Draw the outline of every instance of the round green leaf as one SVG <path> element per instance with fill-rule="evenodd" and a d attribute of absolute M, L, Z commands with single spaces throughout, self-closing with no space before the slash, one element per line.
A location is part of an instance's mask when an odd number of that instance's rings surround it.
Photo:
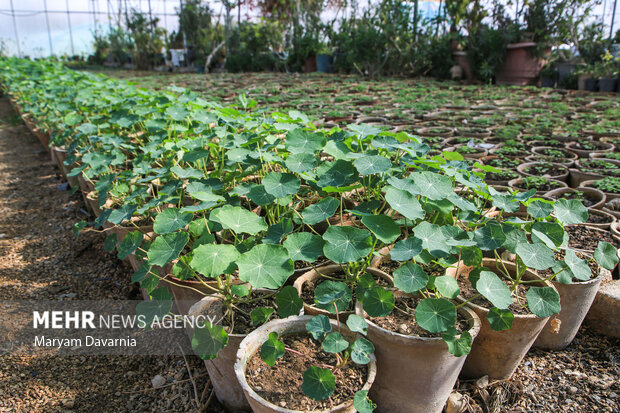
<path fill-rule="evenodd" d="M 503 232 L 501 227 L 496 221 L 492 221 L 484 226 L 478 229 L 474 233 L 474 240 L 477 244 L 480 249 L 488 251 L 495 250 L 499 248 L 503 245 L 506 240 L 506 236 Z"/>
<path fill-rule="evenodd" d="M 294 153 L 308 153 L 308 154 L 316 152 L 322 149 L 326 143 L 326 137 L 321 133 L 315 133 L 298 128 L 288 132 L 286 139 L 286 147 L 289 152 Z"/>
<path fill-rule="evenodd" d="M 193 336 L 191 342 L 193 350 L 199 357 L 205 360 L 214 359 L 219 351 L 223 349 L 228 343 L 228 335 L 224 329 L 220 326 L 211 324 L 207 322 L 202 326 L 196 327 L 193 331 Z"/>
<path fill-rule="evenodd" d="M 336 314 L 336 309 L 334 306 L 335 302 L 338 312 L 343 311 L 348 307 L 352 299 L 352 293 L 346 283 L 338 281 L 327 280 L 322 282 L 315 288 L 314 297 L 317 307 L 324 309 L 332 313 Z"/>
<path fill-rule="evenodd" d="M 411 173 L 408 178 L 411 183 L 408 189 L 413 195 L 421 195 L 433 200 L 441 200 L 449 197 L 453 192 L 452 182 L 449 177 L 433 172 L 428 171 Z"/>
<path fill-rule="evenodd" d="M 335 391 L 335 378 L 329 369 L 323 369 L 315 366 L 311 366 L 305 371 L 303 375 L 302 390 L 306 396 L 317 401 L 326 399 Z"/>
<path fill-rule="evenodd" d="M 323 255 L 323 249 L 325 242 L 320 236 L 306 232 L 297 232 L 289 235 L 283 243 L 284 247 L 288 250 L 291 260 L 296 261 L 304 261 L 310 263 L 314 262 Z"/>
<path fill-rule="evenodd" d="M 274 366 L 277 359 L 282 357 L 285 353 L 285 344 L 278 339 L 278 334 L 274 332 L 270 333 L 268 338 L 261 347 L 260 354 L 263 361 L 267 364 L 272 367 Z"/>
<path fill-rule="evenodd" d="M 559 199 L 554 203 L 554 208 L 557 219 L 565 225 L 578 224 L 585 223 L 588 218 L 588 211 L 581 201 L 576 199 Z"/>
<path fill-rule="evenodd" d="M 506 284 L 494 273 L 490 271 L 480 271 L 479 278 L 476 282 L 476 289 L 481 294 L 495 306 L 501 309 L 506 309 L 511 305 L 513 301 L 510 290 Z"/>
<path fill-rule="evenodd" d="M 551 287 L 531 287 L 526 294 L 526 297 L 529 309 L 537 316 L 542 318 L 547 317 L 560 312 L 561 308 L 559 295 L 555 289 Z"/>
<path fill-rule="evenodd" d="M 456 323 L 457 315 L 456 307 L 449 300 L 438 298 L 425 298 L 419 302 L 416 308 L 416 320 L 419 325 L 426 330 L 432 333 L 440 333 L 446 331 Z"/>
<path fill-rule="evenodd" d="M 286 173 L 272 172 L 265 175 L 262 181 L 262 184 L 267 192 L 276 198 L 282 198 L 296 193 L 300 187 L 300 181 L 294 174 Z"/>
<path fill-rule="evenodd" d="M 252 212 L 240 207 L 226 205 L 213 211 L 210 216 L 212 220 L 221 224 L 224 229 L 230 229 L 237 233 L 246 233 L 252 235 L 256 234 L 267 229 L 267 226 L 263 218 Z"/>
<path fill-rule="evenodd" d="M 306 330 L 311 334 L 314 339 L 318 341 L 322 341 L 328 332 L 329 333 L 331 330 L 331 325 L 330 321 L 328 317 L 324 315 L 316 315 L 306 323 Z"/>
<path fill-rule="evenodd" d="M 239 278 L 243 281 L 248 282 L 255 288 L 262 288 L 277 289 L 282 286 L 294 271 L 294 266 L 289 257 L 288 251 L 284 247 L 279 245 L 260 244 L 255 246 L 250 250 L 242 254 L 237 260 L 237 264 L 239 271 Z"/>
<path fill-rule="evenodd" d="M 235 270 L 234 262 L 240 255 L 236 248 L 232 245 L 222 244 L 205 244 L 199 246 L 193 250 L 193 257 L 190 263 L 191 268 L 198 272 L 207 276 L 216 277 L 222 274 L 230 274 Z"/>
<path fill-rule="evenodd" d="M 473 341 L 471 334 L 467 331 L 463 331 L 462 333 L 458 333 L 457 329 L 453 327 L 448 331 L 442 334 L 442 337 L 448 346 L 449 351 L 453 356 L 457 357 L 461 357 L 466 355 L 470 352 Z"/>
<path fill-rule="evenodd" d="M 322 237 L 326 242 L 323 250 L 325 257 L 337 263 L 342 263 L 355 262 L 367 256 L 372 251 L 372 238 L 370 232 L 364 229 L 360 229 L 346 226 L 345 227 L 337 226 L 330 226 Z"/>
<path fill-rule="evenodd" d="M 298 315 L 303 307 L 303 302 L 299 296 L 297 290 L 292 286 L 285 286 L 277 294 L 275 299 L 278 310 L 278 314 L 281 318 L 285 318 L 291 316 Z"/>
<path fill-rule="evenodd" d="M 136 308 L 136 315 L 143 317 L 144 322 L 144 326 L 147 330 L 151 329 L 152 324 L 155 319 L 161 320 L 164 316 L 168 315 L 172 308 L 172 299 L 154 299 L 152 300 L 139 302 Z"/>
<path fill-rule="evenodd" d="M 574 250 L 570 249 L 566 249 L 565 254 L 564 261 L 566 265 L 570 271 L 571 275 L 580 280 L 585 281 L 589 280 L 592 276 L 592 272 L 588 264 L 585 260 L 580 259 L 576 254 Z"/>
<path fill-rule="evenodd" d="M 555 263 L 555 257 L 554 252 L 543 243 L 538 242 L 533 244 L 523 243 L 517 245 L 516 252 L 526 266 L 538 270 L 545 270 L 552 267 Z"/>
<path fill-rule="evenodd" d="M 349 329 L 354 332 L 358 332 L 365 335 L 367 334 L 368 324 L 364 318 L 355 314 L 351 314 L 347 319 L 346 323 Z"/>
<path fill-rule="evenodd" d="M 375 349 L 373 343 L 363 337 L 358 337 L 351 345 L 350 349 L 351 353 L 351 358 L 355 363 L 363 365 L 370 363 L 370 357 L 374 352 Z"/>
<path fill-rule="evenodd" d="M 177 258 L 189 240 L 189 234 L 185 232 L 178 232 L 174 233 L 171 233 L 158 236 L 152 243 L 148 251 L 148 261 L 150 265 L 156 265 L 162 267 L 169 262 Z"/>
<path fill-rule="evenodd" d="M 272 195 L 267 192 L 264 185 L 253 185 L 247 194 L 251 201 L 258 205 L 264 206 L 272 203 L 276 198 Z"/>
<path fill-rule="evenodd" d="M 275 311 L 273 308 L 260 307 L 253 310 L 250 314 L 253 326 L 259 326 L 265 323 Z"/>
<path fill-rule="evenodd" d="M 338 208 L 340 204 L 338 200 L 332 197 L 328 197 L 320 201 L 305 208 L 302 213 L 303 222 L 308 225 L 313 225 L 318 223 L 324 221 L 329 218 L 335 213 Z"/>
<path fill-rule="evenodd" d="M 142 244 L 143 238 L 143 234 L 139 231 L 132 231 L 125 236 L 121 242 L 118 247 L 118 253 L 117 257 L 122 260 L 126 258 L 138 248 Z"/>
<path fill-rule="evenodd" d="M 384 215 L 366 215 L 362 217 L 362 223 L 381 241 L 387 244 L 391 243 L 397 239 L 401 234 L 400 228 L 391 217 Z"/>
<path fill-rule="evenodd" d="M 308 171 L 312 169 L 316 166 L 316 160 L 315 156 L 309 153 L 299 153 L 291 155 L 286 158 L 285 163 L 286 167 L 293 172 L 299 173 L 303 173 Z"/>
<path fill-rule="evenodd" d="M 390 186 L 387 190 L 385 196 L 386 200 L 392 208 L 408 219 L 415 221 L 419 219 L 424 219 L 426 214 L 416 197 L 407 191 L 395 188 Z"/>
<path fill-rule="evenodd" d="M 600 241 L 595 251 L 593 256 L 596 262 L 601 266 L 609 270 L 613 270 L 618 262 L 618 249 L 608 242 Z"/>
<path fill-rule="evenodd" d="M 418 255 L 422 250 L 422 242 L 419 238 L 411 237 L 410 238 L 398 241 L 394 245 L 389 254 L 391 259 L 396 261 L 403 262 L 407 261 Z"/>
<path fill-rule="evenodd" d="M 359 175 L 356 169 L 351 162 L 340 159 L 333 162 L 325 163 L 317 168 L 317 175 L 321 177 L 317 180 L 317 185 L 322 188 L 329 187 L 344 187 L 358 181 Z"/>
<path fill-rule="evenodd" d="M 353 405 L 355 409 L 360 413 L 372 413 L 376 409 L 377 405 L 370 400 L 368 396 L 368 390 L 361 390 L 355 393 Z"/>
<path fill-rule="evenodd" d="M 562 245 L 564 240 L 565 233 L 563 228 L 560 224 L 548 222 L 537 222 L 532 225 L 532 239 L 534 243 L 538 240 L 543 243 L 550 248 L 553 249 Z"/>
<path fill-rule="evenodd" d="M 176 208 L 167 208 L 159 214 L 158 214 L 154 222 L 153 227 L 154 232 L 161 234 L 167 234 L 178 230 L 184 228 L 192 221 L 193 215 L 192 213 L 182 213 Z"/>
<path fill-rule="evenodd" d="M 348 341 L 338 332 L 332 332 L 327 334 L 322 343 L 322 347 L 326 352 L 333 353 L 339 353 L 345 350 L 349 347 Z"/>
<path fill-rule="evenodd" d="M 506 330 L 511 328 L 514 318 L 514 314 L 510 311 L 506 309 L 501 309 L 494 307 L 488 311 L 487 318 L 492 329 L 498 331 Z"/>
<path fill-rule="evenodd" d="M 446 275 L 435 277 L 434 284 L 439 292 L 443 297 L 454 299 L 459 295 L 460 291 L 457 280 L 453 277 Z"/>
<path fill-rule="evenodd" d="M 549 216 L 553 210 L 554 207 L 552 203 L 542 201 L 538 200 L 534 200 L 529 204 L 527 208 L 527 212 L 531 217 L 536 218 L 545 218 Z"/>
<path fill-rule="evenodd" d="M 387 316 L 393 310 L 395 302 L 394 294 L 390 291 L 378 286 L 371 288 L 365 293 L 362 304 L 365 311 L 372 317 L 378 317 Z"/>
<path fill-rule="evenodd" d="M 428 276 L 424 271 L 420 265 L 411 262 L 407 262 L 394 271 L 394 286 L 405 293 L 414 293 L 427 286 L 428 281 Z"/>
<path fill-rule="evenodd" d="M 379 155 L 368 155 L 357 158 L 354 162 L 354 164 L 361 176 L 365 176 L 384 172 L 390 169 L 392 165 L 391 161 L 383 156 Z"/>

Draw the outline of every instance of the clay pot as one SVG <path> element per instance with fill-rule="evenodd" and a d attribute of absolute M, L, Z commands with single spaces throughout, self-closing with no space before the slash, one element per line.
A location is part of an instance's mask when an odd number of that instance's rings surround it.
<path fill-rule="evenodd" d="M 316 282 L 322 276 L 318 273 L 329 275 L 342 270 L 341 266 L 337 264 L 331 264 L 319 267 L 315 270 L 313 269 L 300 276 L 294 283 L 293 285 L 297 290 L 300 298 L 302 294 L 304 284 Z M 323 309 L 317 308 L 314 304 L 310 305 L 304 302 L 304 314 L 311 315 L 317 315 L 321 314 L 331 318 L 335 318 L 335 314 Z M 388 274 L 375 268 L 367 268 L 365 271 L 376 277 L 383 278 L 391 285 L 393 284 L 393 278 Z M 343 311 L 339 313 L 340 321 L 346 320 L 351 313 L 352 315 L 354 311 Z"/>
<path fill-rule="evenodd" d="M 563 161 L 557 161 L 555 162 L 568 167 L 573 165 L 574 161 L 578 159 L 578 156 L 574 153 L 568 150 L 561 148 L 557 148 L 545 146 L 535 146 L 531 148 L 532 153 L 536 154 L 536 157 L 532 156 L 531 158 L 539 158 L 537 159 L 532 159 L 532 161 L 541 160 L 539 159 L 546 160 L 550 159 L 545 155 L 544 156 L 543 151 L 549 149 L 559 150 L 563 152 L 566 156 Z"/>
<path fill-rule="evenodd" d="M 605 222 L 597 223 L 593 223 L 587 222 L 583 224 L 577 224 L 580 225 L 585 225 L 591 227 L 599 228 L 605 230 L 609 230 L 611 225 L 617 222 L 616 217 L 613 215 L 603 210 L 588 208 L 588 212 L 590 216 L 596 215 L 605 219 Z"/>
<path fill-rule="evenodd" d="M 180 315 L 188 315 L 191 307 L 207 295 L 214 294 L 217 290 L 218 285 L 216 280 L 206 280 L 204 284 L 202 282 L 194 280 L 182 280 L 170 274 L 168 274 L 164 280 L 165 284 L 173 295 L 175 303 Z"/>
<path fill-rule="evenodd" d="M 534 347 L 551 350 L 559 350 L 568 346 L 572 341 L 576 335 L 592 304 L 601 283 L 605 279 L 611 280 L 611 272 L 601 267 L 599 275 L 593 279 L 583 282 L 573 281 L 573 284 L 564 284 L 554 281 L 553 284 L 559 294 L 562 307 L 561 311 L 550 319 L 541 332 L 534 344 Z M 553 333 L 552 323 L 556 319 L 561 321 L 559 332 Z"/>
<path fill-rule="evenodd" d="M 367 319 L 368 327 L 367 337 L 375 345 L 375 354 L 379 368 L 378 373 L 370 393 L 370 398 L 378 405 L 377 412 L 412 413 L 441 412 L 452 390 L 467 356 L 456 357 L 449 353 L 447 345 L 442 338 L 419 337 L 393 332 L 380 327 Z M 463 307 L 458 310 L 468 320 L 468 330 L 474 340 L 480 330 L 480 319 L 470 308 Z M 361 316 L 365 315 L 361 302 L 356 302 L 356 313 Z"/>
<path fill-rule="evenodd" d="M 578 187 L 581 183 L 585 181 L 602 179 L 606 176 L 608 176 L 605 172 L 605 170 L 601 170 L 602 173 L 599 173 L 590 171 L 586 171 L 579 169 L 581 166 L 580 160 L 575 162 L 576 168 L 570 168 L 570 183 L 571 187 Z M 620 161 L 607 159 L 601 159 L 613 164 L 615 164 L 620 170 Z"/>
<path fill-rule="evenodd" d="M 282 408 L 271 403 L 259 396 L 249 385 L 245 376 L 247 364 L 254 354 L 259 351 L 264 342 L 268 339 L 270 333 L 276 332 L 280 335 L 296 335 L 307 334 L 306 325 L 312 318 L 311 316 L 298 316 L 271 321 L 258 328 L 246 336 L 240 344 L 237 352 L 234 367 L 235 378 L 243 392 L 249 404 L 251 410 L 255 413 L 293 413 L 299 411 Z M 368 365 L 368 376 L 361 390 L 370 390 L 376 375 L 376 362 L 374 356 L 371 356 L 371 360 Z M 356 413 L 352 399 L 330 409 L 321 411 L 327 413 Z M 341 325 L 340 328 L 343 335 L 354 336 L 345 326 Z M 335 320 L 330 320 L 333 331 L 339 327 Z"/>
<path fill-rule="evenodd" d="M 600 142 L 600 149 L 596 150 L 587 150 L 576 148 L 577 142 L 571 142 L 566 145 L 566 148 L 575 153 L 581 158 L 590 158 L 591 154 L 598 153 L 613 152 L 615 147 L 613 144 L 605 142 Z"/>
<path fill-rule="evenodd" d="M 533 51 L 537 43 L 529 42 L 520 43 L 508 44 L 506 47 L 506 55 L 502 64 L 497 70 L 496 75 L 497 84 L 522 85 L 536 85 L 540 71 L 545 63 L 545 59 L 534 54 Z"/>
<path fill-rule="evenodd" d="M 511 377 L 547 322 L 550 317 L 540 318 L 533 314 L 520 315 L 515 313 L 512 327 L 508 330 L 496 331 L 491 328 L 487 318 L 490 309 L 471 303 L 466 304 L 477 314 L 481 321 L 481 329 L 464 364 L 461 374 L 462 378 L 478 378 L 488 374 L 490 379 L 506 380 Z M 460 265 L 455 268 L 448 268 L 445 274 L 457 277 L 467 276 L 472 268 Z M 526 270 L 523 276 L 523 280 L 540 280 L 540 286 L 554 287 L 550 282 L 544 282 L 540 276 L 530 270 Z M 496 259 L 483 258 L 482 265 L 495 273 Z M 503 262 L 509 272 L 514 273 L 516 269 L 515 263 Z M 460 302 L 466 302 L 465 298 L 460 295 L 456 298 Z"/>
<path fill-rule="evenodd" d="M 251 407 L 247 400 L 235 374 L 234 367 L 237 352 L 242 341 L 247 336 L 244 334 L 228 334 L 228 345 L 218 352 L 217 357 L 211 360 L 204 360 L 206 368 L 218 401 L 227 409 L 231 411 L 239 410 L 246 411 L 250 411 Z M 216 296 L 205 296 L 188 310 L 188 315 L 196 317 L 200 315 L 216 316 L 218 320 L 222 315 L 221 299 Z"/>
<path fill-rule="evenodd" d="M 612 337 L 620 338 L 620 317 L 617 316 L 620 314 L 620 280 L 612 280 L 601 285 L 594 301 L 591 306 L 586 318 L 585 322 L 591 330 L 597 333 Z"/>
<path fill-rule="evenodd" d="M 75 164 L 68 166 L 64 163 L 66 159 L 67 155 L 66 149 L 52 145 L 51 149 L 54 158 L 63 176 L 69 183 L 72 189 L 79 188 L 79 182 L 77 176 L 67 176 L 76 165 Z"/>
<path fill-rule="evenodd" d="M 563 165 L 556 163 L 552 163 L 550 164 L 558 168 L 561 171 L 555 175 L 550 175 L 548 174 L 542 175 L 535 173 L 531 173 L 527 172 L 528 169 L 542 163 L 540 162 L 529 162 L 520 165 L 516 168 L 518 172 L 525 176 L 541 176 L 563 182 L 566 182 L 567 178 L 569 174 L 569 170 Z"/>
<path fill-rule="evenodd" d="M 589 186 L 597 180 L 595 179 L 591 180 L 587 180 L 583 181 L 579 184 L 579 188 L 591 188 L 598 189 L 591 186 Z M 620 198 L 620 194 L 610 193 L 612 192 L 607 192 L 601 191 L 605 194 L 606 198 L 606 202 L 608 202 L 614 199 L 619 198 Z"/>
<path fill-rule="evenodd" d="M 508 185 L 511 189 L 516 190 L 521 192 L 525 192 L 526 190 L 515 186 L 522 182 L 522 178 L 518 178 L 512 180 L 508 182 Z M 564 188 L 568 187 L 566 183 L 558 180 L 550 179 L 552 181 L 557 182 L 560 186 L 560 188 Z M 541 197 L 545 195 L 548 191 L 536 191 L 535 195 Z"/>
<path fill-rule="evenodd" d="M 586 198 L 590 199 L 593 204 L 588 208 L 595 209 L 601 209 L 605 202 L 606 198 L 605 194 L 601 191 L 597 189 L 593 188 L 583 188 L 578 190 L 582 192 L 583 192 Z M 570 188 L 558 188 L 545 193 L 545 197 L 551 198 L 555 200 L 558 199 L 563 198 L 563 194 L 568 194 L 577 191 L 576 189 Z"/>
<path fill-rule="evenodd" d="M 446 138 L 453 135 L 453 128 L 448 128 L 436 126 L 437 127 L 428 127 L 420 128 L 415 132 L 421 136 L 442 137 Z"/>

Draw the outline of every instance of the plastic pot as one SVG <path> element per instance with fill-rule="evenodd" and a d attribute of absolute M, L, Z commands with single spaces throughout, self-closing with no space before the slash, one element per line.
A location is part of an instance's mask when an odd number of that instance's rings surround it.
<path fill-rule="evenodd" d="M 599 90 L 601 92 L 615 92 L 616 88 L 616 79 L 614 78 L 602 78 L 598 80 Z"/>
<path fill-rule="evenodd" d="M 237 410 L 246 411 L 251 411 L 250 405 L 246 399 L 244 392 L 235 374 L 234 367 L 237 352 L 242 341 L 247 336 L 244 334 L 228 334 L 228 345 L 218 352 L 217 357 L 211 360 L 204 360 L 206 368 L 218 401 L 227 409 L 233 411 Z M 195 317 L 201 315 L 216 316 L 218 320 L 222 315 L 221 299 L 216 296 L 205 296 L 188 310 L 188 315 Z"/>
<path fill-rule="evenodd" d="M 452 390 L 467 356 L 456 357 L 449 353 L 447 345 L 442 338 L 422 337 L 401 334 L 387 330 L 368 320 L 368 339 L 375 345 L 375 354 L 379 368 L 375 382 L 370 392 L 370 398 L 378 405 L 377 412 L 404 413 L 437 413 L 441 412 Z M 468 321 L 468 330 L 474 340 L 480 330 L 480 319 L 470 308 L 462 307 L 459 311 Z M 365 315 L 361 302 L 356 302 L 356 313 L 361 316 Z"/>
<path fill-rule="evenodd" d="M 584 282 L 574 282 L 571 284 L 564 284 L 554 281 L 553 284 L 560 296 L 560 300 L 562 307 L 561 311 L 550 319 L 545 326 L 534 343 L 534 347 L 551 350 L 558 350 L 567 347 L 572 341 L 576 335 L 592 304 L 595 298 L 600 285 L 603 279 L 611 279 L 611 273 L 607 270 L 601 267 L 599 275 L 595 278 Z M 558 332 L 553 332 L 552 325 L 555 319 L 560 320 L 561 323 Z"/>
<path fill-rule="evenodd" d="M 578 190 L 582 192 L 583 192 L 585 196 L 593 202 L 595 202 L 588 208 L 595 209 L 601 209 L 605 202 L 606 198 L 605 194 L 601 191 L 597 189 L 593 188 L 582 188 Z M 570 188 L 560 188 L 549 191 L 543 195 L 549 198 L 558 199 L 563 198 L 563 194 L 568 194 L 577 191 L 576 189 Z"/>
<path fill-rule="evenodd" d="M 511 377 L 547 322 L 550 317 L 540 318 L 533 314 L 515 314 L 512 327 L 508 330 L 496 331 L 491 328 L 487 318 L 490 309 L 471 303 L 466 304 L 477 314 L 481 321 L 481 329 L 463 366 L 460 376 L 467 379 L 476 378 L 488 375 L 490 379 L 506 380 Z M 460 265 L 455 268 L 448 268 L 446 275 L 462 277 L 468 275 L 472 268 Z M 523 276 L 523 280 L 541 280 L 539 285 L 553 287 L 552 283 L 542 281 L 541 277 L 530 270 L 526 270 Z M 482 265 L 495 273 L 496 259 L 483 258 Z M 508 271 L 512 273 L 516 271 L 515 264 L 510 262 L 503 262 Z M 464 297 L 460 295 L 456 298 L 460 302 L 467 301 Z"/>
<path fill-rule="evenodd" d="M 261 346 L 267 339 L 270 333 L 274 332 L 280 335 L 292 335 L 307 334 L 306 325 L 313 316 L 298 316 L 277 320 L 273 320 L 258 328 L 246 336 L 240 344 L 236 356 L 234 367 L 235 378 L 243 392 L 253 413 L 291 413 L 299 411 L 282 408 L 273 404 L 259 396 L 248 384 L 245 376 L 247 363 L 256 352 L 260 351 Z M 374 355 L 368 365 L 368 376 L 361 390 L 370 390 L 374 382 L 377 369 Z M 356 412 L 351 399 L 328 410 L 323 410 L 324 413 L 351 413 Z M 341 325 L 341 332 L 346 335 L 352 334 L 345 326 Z M 336 330 L 338 326 L 335 320 L 331 320 L 332 330 Z"/>
<path fill-rule="evenodd" d="M 300 297 L 302 296 L 303 286 L 307 283 L 313 283 L 319 280 L 322 276 L 318 273 L 329 275 L 342 270 L 341 266 L 337 264 L 331 264 L 319 267 L 315 270 L 313 269 L 300 276 L 294 283 L 293 285 L 297 290 Z M 317 307 L 314 304 L 310 305 L 304 302 L 304 314 L 315 316 L 321 314 L 329 317 L 330 318 L 335 318 L 335 314 Z M 393 285 L 393 278 L 388 274 L 378 269 L 369 267 L 365 271 L 376 277 L 382 278 L 387 281 L 390 285 Z M 349 315 L 354 313 L 354 311 L 344 311 L 339 313 L 340 320 L 342 321 L 347 319 Z"/>

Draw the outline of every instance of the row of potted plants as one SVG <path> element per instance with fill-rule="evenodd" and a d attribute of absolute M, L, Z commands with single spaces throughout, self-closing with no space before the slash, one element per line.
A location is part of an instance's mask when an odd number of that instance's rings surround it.
<path fill-rule="evenodd" d="M 543 347 L 559 348 L 572 341 L 594 296 L 579 292 L 584 284 L 597 286 L 619 262 L 614 238 L 600 241 L 587 232 L 588 209 L 577 199 L 548 200 L 536 196 L 535 191 L 499 191 L 483 181 L 485 173 L 498 172 L 495 167 L 476 162 L 473 168 L 457 150 L 433 154 L 425 139 L 364 124 L 318 130 L 301 111 L 252 113 L 253 102 L 245 100 L 236 108 L 218 105 L 177 86 L 164 91 L 145 90 L 104 76 L 69 71 L 54 63 L 2 59 L 2 87 L 39 138 L 50 143 L 52 152 L 72 185 L 83 194 L 96 219 L 76 224 L 75 233 L 93 227 L 107 231 L 106 246 L 135 267 L 132 282 L 138 282 L 148 300 L 140 308 L 148 315 L 207 313 L 218 321 L 190 332 L 193 349 L 205 362 L 218 399 L 230 410 L 279 411 L 317 410 L 350 411 L 411 411 L 441 411 L 458 376 L 508 379 L 544 328 L 558 330 Z M 579 300 L 581 313 L 565 304 L 564 287 Z M 573 248 L 584 232 L 594 247 L 587 251 Z"/>

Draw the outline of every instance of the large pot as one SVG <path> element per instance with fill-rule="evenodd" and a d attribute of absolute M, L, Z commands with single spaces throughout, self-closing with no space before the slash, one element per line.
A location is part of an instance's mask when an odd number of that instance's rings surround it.
<path fill-rule="evenodd" d="M 620 198 L 620 194 L 613 193 L 609 192 L 602 192 L 605 194 L 606 198 L 606 202 L 608 202 L 614 199 L 619 198 Z M 591 186 L 590 185 L 594 183 L 597 180 L 588 180 L 584 181 L 579 184 L 579 188 L 591 188 L 598 189 Z"/>
<path fill-rule="evenodd" d="M 502 65 L 496 73 L 496 78 L 497 84 L 522 85 L 536 85 L 539 74 L 545 63 L 545 58 L 534 56 L 534 50 L 537 43 L 529 42 L 524 43 L 510 44 L 506 46 L 506 54 Z"/>
<path fill-rule="evenodd" d="M 401 334 L 387 330 L 368 320 L 368 327 L 367 337 L 375 346 L 375 354 L 379 368 L 378 373 L 370 393 L 370 398 L 378 405 L 377 412 L 410 413 L 424 413 L 441 412 L 453 388 L 467 356 L 456 357 L 449 353 L 447 343 L 441 338 L 421 337 Z M 468 320 L 468 330 L 474 340 L 480 330 L 480 319 L 470 308 L 463 307 L 458 310 Z M 356 313 L 361 316 L 365 315 L 361 302 L 356 302 Z"/>
<path fill-rule="evenodd" d="M 511 190 L 516 190 L 520 192 L 524 192 L 527 190 L 516 186 L 521 183 L 523 178 L 515 178 L 517 179 L 510 180 L 508 183 L 509 188 L 513 189 Z M 560 188 L 565 188 L 568 186 L 565 182 L 552 179 L 548 179 L 551 181 L 557 182 Z M 535 195 L 539 197 L 541 197 L 545 195 L 545 194 L 550 191 L 540 190 L 542 191 L 536 191 Z"/>
<path fill-rule="evenodd" d="M 276 332 L 280 335 L 292 335 L 307 334 L 306 325 L 312 318 L 312 316 L 298 316 L 284 319 L 270 321 L 252 332 L 243 339 L 236 354 L 236 360 L 234 367 L 235 379 L 239 384 L 251 408 L 254 413 L 292 413 L 297 411 L 284 408 L 275 405 L 260 397 L 249 385 L 245 376 L 247 363 L 255 353 L 259 351 L 264 342 L 268 339 L 270 333 Z M 370 390 L 374 382 L 377 369 L 374 355 L 368 365 L 368 375 L 361 390 Z M 352 399 L 323 412 L 328 413 L 351 413 L 356 412 Z M 340 330 L 344 335 L 353 335 L 345 326 L 341 325 Z M 336 321 L 330 320 L 333 331 L 339 327 Z"/>
<path fill-rule="evenodd" d="M 597 189 L 593 188 L 580 188 L 579 191 L 583 192 L 584 195 L 594 203 L 588 208 L 595 209 L 601 209 L 605 202 L 606 198 L 605 194 L 601 191 Z M 563 194 L 569 194 L 578 190 L 571 188 L 559 188 L 550 191 L 544 194 L 544 196 L 550 198 L 554 199 L 559 199 L 563 198 Z"/>
<path fill-rule="evenodd" d="M 579 168 L 582 168 L 580 160 L 575 163 L 576 168 L 570 168 L 570 186 L 574 188 L 578 187 L 581 183 L 585 181 L 602 179 L 606 176 L 608 176 L 605 172 L 605 170 L 601 170 L 601 173 L 590 171 L 586 171 Z M 606 159 L 599 159 L 614 164 L 620 170 L 620 161 L 616 160 Z"/>
<path fill-rule="evenodd" d="M 569 172 L 567 167 L 561 164 L 555 163 L 550 163 L 562 171 L 556 175 L 547 175 L 549 174 L 543 175 L 535 174 L 527 172 L 527 169 L 542 163 L 540 162 L 528 162 L 522 164 L 517 167 L 518 172 L 525 176 L 541 176 L 563 182 L 566 182 Z"/>
<path fill-rule="evenodd" d="M 231 411 L 239 410 L 244 411 L 251 411 L 250 405 L 246 399 L 244 392 L 235 374 L 234 367 L 237 352 L 242 341 L 247 336 L 244 334 L 228 334 L 228 345 L 219 351 L 216 358 L 211 360 L 204 360 L 205 365 L 216 396 L 219 402 L 227 409 Z M 221 299 L 215 296 L 205 296 L 188 310 L 188 315 L 196 317 L 200 315 L 216 316 L 218 320 L 221 316 L 222 312 Z"/>
<path fill-rule="evenodd" d="M 487 318 L 490 309 L 471 303 L 466 304 L 477 314 L 481 321 L 481 329 L 464 364 L 461 374 L 463 378 L 477 378 L 487 375 L 491 379 L 505 380 L 511 377 L 547 322 L 550 317 L 540 318 L 533 314 L 515 314 L 512 326 L 509 330 L 496 331 L 491 328 Z M 457 268 L 448 268 L 446 274 L 460 277 L 467 276 L 472 268 L 459 265 Z M 528 280 L 541 280 L 539 285 L 553 287 L 552 283 L 543 281 L 541 277 L 530 270 L 526 270 L 521 279 Z M 483 258 L 482 265 L 495 273 L 496 259 Z M 514 273 L 516 269 L 515 263 L 503 262 L 509 272 Z M 456 298 L 461 303 L 467 300 L 460 295 Z"/>
<path fill-rule="evenodd" d="M 323 266 L 310 270 L 298 278 L 293 285 L 297 290 L 300 297 L 302 296 L 303 288 L 304 284 L 316 282 L 321 278 L 320 274 L 329 275 L 342 270 L 341 266 L 337 264 L 333 264 Z M 311 315 L 317 315 L 321 314 L 335 319 L 335 314 L 317 307 L 314 304 L 310 305 L 304 302 L 304 314 Z M 375 268 L 367 268 L 365 271 L 376 277 L 380 277 L 387 281 L 391 285 L 393 285 L 393 278 L 388 274 Z M 340 319 L 345 321 L 354 311 L 343 311 L 339 313 Z"/>
<path fill-rule="evenodd" d="M 569 284 L 564 284 L 554 281 L 553 283 L 559 294 L 562 307 L 561 311 L 550 319 L 539 335 L 534 344 L 535 347 L 543 349 L 556 350 L 562 349 L 568 346 L 572 341 L 576 335 L 592 304 L 595 298 L 600 285 L 603 279 L 611 279 L 611 273 L 607 270 L 601 267 L 599 275 L 591 280 Z M 554 332 L 553 325 L 558 322 L 554 320 L 560 320 L 559 332 Z"/>
<path fill-rule="evenodd" d="M 586 323 L 590 329 L 597 333 L 613 337 L 620 338 L 620 317 L 617 316 L 620 314 L 620 280 L 614 280 L 609 282 L 605 282 L 601 285 L 594 301 L 591 306 L 586 318 Z"/>

